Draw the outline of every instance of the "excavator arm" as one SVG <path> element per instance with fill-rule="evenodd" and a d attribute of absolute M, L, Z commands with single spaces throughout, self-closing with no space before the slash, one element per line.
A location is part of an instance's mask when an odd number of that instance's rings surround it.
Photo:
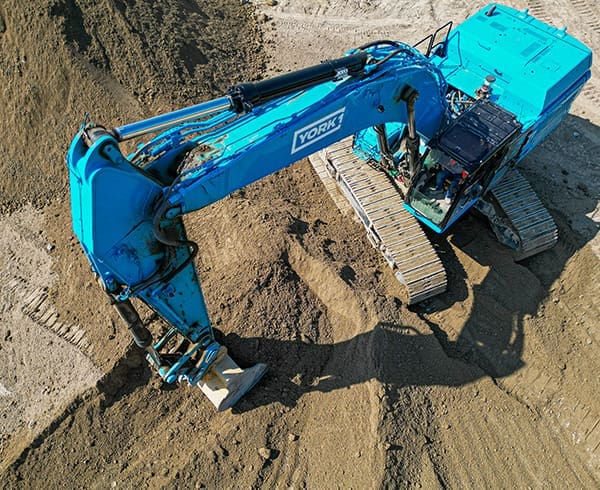
<path fill-rule="evenodd" d="M 152 365 L 167 383 L 186 381 L 201 388 L 220 411 L 234 404 L 266 371 L 264 363 L 242 371 L 215 340 L 193 260 L 199 247 L 187 238 L 182 216 L 207 206 L 241 188 L 322 149 L 328 163 L 379 250 L 409 289 L 409 301 L 418 301 L 445 290 L 446 278 L 442 265 L 414 219 L 441 234 L 474 206 L 487 216 L 500 239 L 525 257 L 556 244 L 556 226 L 531 188 L 513 167 L 560 123 L 590 75 L 591 50 L 568 34 L 511 8 L 491 3 L 450 32 L 450 22 L 417 44 L 427 43 L 426 54 L 398 41 L 377 41 L 360 47 L 335 60 L 267 80 L 236 85 L 220 98 L 110 130 L 87 122 L 73 139 L 67 157 L 71 189 L 73 228 L 101 284 Z M 130 299 L 141 299 L 171 326 L 158 340 L 143 324 Z M 155 135 L 130 155 L 122 154 L 120 142 Z M 361 194 L 351 187 L 360 178 Z M 354 134 L 353 145 L 340 141 Z M 373 188 L 379 197 L 368 202 Z M 437 42 L 437 35 L 446 31 L 443 41 Z M 366 204 L 376 204 L 370 216 Z"/>
<path fill-rule="evenodd" d="M 447 121 L 446 85 L 440 71 L 417 50 L 399 42 L 381 41 L 352 51 L 342 58 L 268 80 L 234 86 L 225 97 L 109 130 L 86 122 L 71 143 L 66 160 L 70 175 L 73 228 L 102 286 L 133 335 L 135 342 L 148 353 L 148 359 L 167 383 L 185 380 L 200 387 L 220 411 L 230 407 L 259 380 L 266 368 L 264 363 L 242 371 L 215 340 L 193 260 L 199 246 L 187 238 L 182 218 L 185 214 L 201 209 L 243 187 L 363 129 L 395 121 L 417 130 L 424 142 L 433 137 Z M 172 328 L 157 340 L 142 323 L 130 299 L 138 298 L 159 314 Z M 120 142 L 150 134 L 158 134 L 127 157 L 120 151 Z M 413 162 L 419 149 L 412 145 Z"/>

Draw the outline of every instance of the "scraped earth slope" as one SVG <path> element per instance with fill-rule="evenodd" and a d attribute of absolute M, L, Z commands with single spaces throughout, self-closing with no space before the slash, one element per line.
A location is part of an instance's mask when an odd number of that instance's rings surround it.
<path fill-rule="evenodd" d="M 187 388 L 167 389 L 152 374 L 94 283 L 71 232 L 63 160 L 65 147 L 85 110 L 101 123 L 114 125 L 222 94 L 228 85 L 264 75 L 265 54 L 255 19 L 259 17 L 271 73 L 309 65 L 369 39 L 388 37 L 416 41 L 445 20 L 459 21 L 474 7 L 458 0 L 434 7 L 427 2 L 284 2 L 262 10 L 273 22 L 236 1 L 214 2 L 172 1 L 159 3 L 107 0 L 91 7 L 87 2 L 59 1 L 23 5 L 9 0 L 0 5 L 1 103 L 8 109 L 0 127 L 5 156 L 0 183 L 4 230 L 17 230 L 27 245 L 0 256 L 3 270 L 24 270 L 19 276 L 28 288 L 45 286 L 27 278 L 40 270 L 40 263 L 25 256 L 52 262 L 56 279 L 41 292 L 44 311 L 29 307 L 19 288 L 2 299 L 1 313 L 27 317 L 15 327 L 25 332 L 29 321 L 77 351 L 77 370 L 104 375 L 96 386 L 85 391 L 85 383 L 55 398 L 22 389 L 19 396 L 39 398 L 43 413 L 29 431 L 17 431 L 22 423 L 1 405 L 11 425 L 2 442 L 2 479 L 10 486 L 83 487 L 135 486 L 229 487 L 288 486 L 368 488 L 406 486 L 548 486 L 593 487 L 598 485 L 600 430 L 598 407 L 598 276 L 593 246 L 597 229 L 598 174 L 595 159 L 600 142 L 598 112 L 586 101 L 524 165 L 524 171 L 561 227 L 561 242 L 554 250 L 519 265 L 495 242 L 486 226 L 474 218 L 464 219 L 449 238 L 434 238 L 450 275 L 450 292 L 415 310 L 405 308 L 404 293 L 355 221 L 339 212 L 306 161 L 238 192 L 187 219 L 188 232 L 201 246 L 198 264 L 211 317 L 235 359 L 245 365 L 264 360 L 272 367 L 266 378 L 234 410 L 217 415 L 198 391 Z M 545 16 L 567 22 L 593 47 L 600 46 L 599 33 L 576 24 L 566 2 L 535 3 Z M 39 208 L 29 227 L 17 226 L 26 200 Z M 53 310 L 69 333 L 49 326 Z M 160 322 L 145 311 L 150 328 L 160 330 Z M 25 349 L 11 329 L 11 349 Z M 7 332 L 3 323 L 1 356 L 6 352 Z M 271 449 L 269 460 L 258 454 L 261 448 Z M 50 345 L 45 354 L 61 353 Z"/>

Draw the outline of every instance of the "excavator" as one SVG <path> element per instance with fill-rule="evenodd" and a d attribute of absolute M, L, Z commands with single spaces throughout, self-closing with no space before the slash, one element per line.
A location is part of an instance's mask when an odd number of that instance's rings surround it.
<path fill-rule="evenodd" d="M 383 254 L 397 278 L 407 286 L 409 303 L 416 303 L 446 290 L 446 273 L 423 229 L 443 233 L 472 208 L 486 216 L 501 242 L 513 248 L 519 259 L 550 248 L 557 241 L 557 229 L 552 218 L 515 166 L 564 120 L 575 97 L 590 77 L 591 51 L 564 30 L 549 26 L 522 11 L 491 3 L 454 28 L 451 21 L 415 45 L 389 40 L 374 41 L 351 50 L 340 58 L 265 80 L 235 85 L 223 97 L 111 129 L 85 119 L 69 147 L 66 160 L 69 172 L 73 229 L 100 284 L 151 365 L 166 383 L 188 383 L 201 389 L 220 412 L 232 406 L 261 379 L 267 368 L 263 362 L 242 370 L 227 353 L 227 348 L 215 340 L 194 262 L 199 246 L 187 237 L 183 217 L 308 156 L 323 182 L 335 183 L 354 208 L 374 246 Z M 131 301 L 134 297 L 146 304 L 168 324 L 167 332 L 155 339 Z M 133 151 L 124 156 L 119 144 L 142 138 Z"/>

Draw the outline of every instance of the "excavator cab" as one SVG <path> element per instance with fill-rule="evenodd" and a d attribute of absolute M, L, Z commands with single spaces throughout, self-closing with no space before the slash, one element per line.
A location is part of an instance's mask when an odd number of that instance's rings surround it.
<path fill-rule="evenodd" d="M 492 182 L 503 175 L 518 154 L 525 138 L 519 138 L 522 125 L 517 121 L 515 116 L 487 99 L 479 99 L 467 110 L 451 122 L 447 128 L 431 141 L 418 164 L 406 195 L 405 204 L 406 209 L 437 232 L 443 232 L 476 202 L 487 190 Z"/>

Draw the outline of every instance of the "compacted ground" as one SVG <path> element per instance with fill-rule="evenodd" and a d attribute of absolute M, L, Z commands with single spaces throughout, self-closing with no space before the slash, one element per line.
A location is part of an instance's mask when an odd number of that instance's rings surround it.
<path fill-rule="evenodd" d="M 150 370 L 96 284 L 71 229 L 64 153 L 86 111 L 99 123 L 114 126 L 222 95 L 230 85 L 308 66 L 372 39 L 389 38 L 414 43 L 448 20 L 459 22 L 482 6 L 482 2 L 334 1 L 318 0 L 267 2 L 169 0 L 164 2 L 55 0 L 24 2 L 5 0 L 0 6 L 0 149 L 0 477 L 7 488 L 137 487 L 228 488 L 563 487 L 596 488 L 600 480 L 600 386 L 598 236 L 600 181 L 597 158 L 600 147 L 600 83 L 597 69 L 565 122 L 523 162 L 522 170 L 559 225 L 561 239 L 555 248 L 518 264 L 496 240 L 484 221 L 466 216 L 446 237 L 431 236 L 449 273 L 449 292 L 417 307 L 407 308 L 405 292 L 350 213 L 341 212 L 305 160 L 186 218 L 188 234 L 201 245 L 197 263 L 213 324 L 234 358 L 243 365 L 267 361 L 270 372 L 234 409 L 218 415 L 198 389 L 165 387 Z M 592 0 L 509 2 L 571 32 L 598 52 L 600 45 L 600 17 Z M 144 319 L 155 332 L 162 327 L 157 319 L 145 311 Z"/>

